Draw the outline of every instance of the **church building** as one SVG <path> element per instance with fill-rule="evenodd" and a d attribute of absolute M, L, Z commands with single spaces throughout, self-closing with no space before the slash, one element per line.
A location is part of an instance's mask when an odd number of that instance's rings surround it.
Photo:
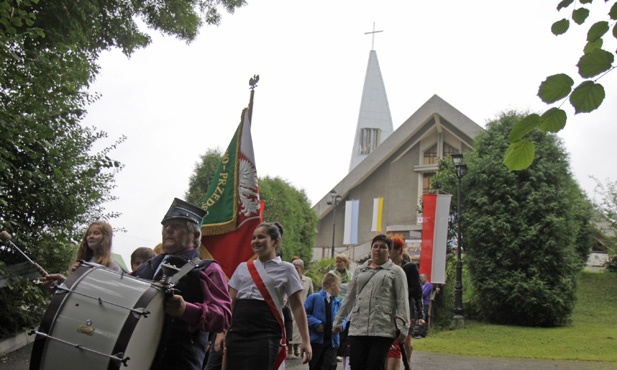
<path fill-rule="evenodd" d="M 371 238 L 380 233 L 396 234 L 404 238 L 411 251 L 418 250 L 421 241 L 422 219 L 419 207 L 422 194 L 429 189 L 429 179 L 438 171 L 438 160 L 452 153 L 463 153 L 472 150 L 473 139 L 483 128 L 435 94 L 394 131 L 385 88 L 375 50 L 370 50 L 357 126 L 348 174 L 337 183 L 331 191 L 323 196 L 313 207 L 319 219 L 313 256 L 314 260 L 331 257 L 333 253 L 346 253 L 354 262 L 369 256 Z"/>

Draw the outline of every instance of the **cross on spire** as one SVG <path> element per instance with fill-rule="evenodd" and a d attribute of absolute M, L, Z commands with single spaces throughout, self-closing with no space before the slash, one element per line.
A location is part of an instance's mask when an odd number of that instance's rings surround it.
<path fill-rule="evenodd" d="M 382 30 L 375 31 L 375 22 L 373 22 L 373 30 L 368 32 L 365 32 L 365 34 L 372 34 L 372 41 L 371 50 L 374 50 L 374 39 L 375 33 L 379 33 L 384 31 Z"/>

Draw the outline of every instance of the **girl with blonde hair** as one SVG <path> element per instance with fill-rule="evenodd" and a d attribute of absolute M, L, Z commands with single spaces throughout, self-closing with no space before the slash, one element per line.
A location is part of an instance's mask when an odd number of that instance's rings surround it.
<path fill-rule="evenodd" d="M 120 271 L 120 267 L 112 260 L 111 251 L 113 232 L 111 225 L 109 223 L 102 221 L 96 221 L 91 223 L 83 237 L 77 251 L 76 258 L 77 261 L 82 260 L 89 262 L 93 262 L 107 267 L 116 271 Z"/>
<path fill-rule="evenodd" d="M 77 252 L 75 261 L 70 268 L 71 273 L 80 266 L 80 260 L 96 263 L 118 272 L 121 272 L 121 268 L 112 260 L 111 253 L 111 248 L 113 235 L 113 231 L 111 225 L 103 221 L 96 221 L 90 224 L 80 243 Z M 53 283 L 60 284 L 66 280 L 66 276 L 58 273 L 45 275 L 42 279 L 44 286 L 51 287 Z"/>

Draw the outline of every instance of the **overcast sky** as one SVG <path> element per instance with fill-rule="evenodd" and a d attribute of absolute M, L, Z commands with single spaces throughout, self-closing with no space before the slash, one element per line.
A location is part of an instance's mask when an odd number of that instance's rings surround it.
<path fill-rule="evenodd" d="M 104 52 L 99 61 L 101 71 L 91 90 L 102 95 L 89 109 L 84 124 L 106 131 L 110 137 L 99 144 L 110 144 L 123 134 L 128 139 L 110 154 L 126 166 L 116 179 L 115 195 L 120 199 L 107 205 L 108 210 L 123 213 L 111 225 L 127 229 L 125 233 L 115 233 L 113 248 L 127 259 L 136 247 L 156 245 L 160 240 L 160 221 L 175 196 L 183 199 L 199 156 L 211 148 L 225 149 L 238 125 L 242 108 L 249 104 L 248 78 L 257 73 L 261 76 L 255 95 L 252 131 L 258 176 L 279 176 L 307 193 L 312 205 L 324 196 L 347 174 L 359 111 L 362 88 L 371 47 L 373 22 L 378 30 L 374 42 L 387 93 L 395 130 L 435 93 L 483 127 L 503 110 L 543 111 L 547 108 L 536 95 L 538 86 L 549 75 L 565 72 L 574 77 L 588 26 L 574 26 L 567 34 L 556 38 L 550 32 L 551 23 L 569 15 L 556 12 L 557 1 L 522 0 L 511 2 L 490 0 L 394 1 L 331 1 L 249 0 L 249 4 L 232 14 L 224 14 L 220 26 L 205 26 L 191 45 L 153 32 L 153 44 L 128 58 L 118 51 Z M 614 72 L 601 79 L 608 98 L 597 112 L 575 116 L 567 102 L 564 106 L 569 116 L 567 128 L 560 133 L 570 155 L 572 172 L 590 196 L 595 184 L 589 177 L 617 180 L 617 168 L 611 164 L 617 131 L 616 80 Z M 609 8 L 602 2 L 596 2 L 591 12 L 607 14 Z M 615 50 L 615 44 L 604 49 Z"/>

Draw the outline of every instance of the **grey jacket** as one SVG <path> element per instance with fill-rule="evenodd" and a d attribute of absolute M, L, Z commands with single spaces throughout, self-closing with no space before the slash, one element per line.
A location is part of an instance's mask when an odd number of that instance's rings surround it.
<path fill-rule="evenodd" d="M 402 268 L 396 265 L 390 260 L 374 270 L 369 267 L 371 260 L 369 260 L 355 270 L 343 303 L 334 321 L 333 326 L 341 326 L 344 319 L 351 313 L 351 323 L 349 331 L 349 336 L 378 336 L 396 338 L 396 328 L 393 319 L 398 316 L 404 319 L 405 326 L 398 320 L 399 330 L 406 334 L 409 322 L 409 313 L 408 290 L 406 276 Z"/>

